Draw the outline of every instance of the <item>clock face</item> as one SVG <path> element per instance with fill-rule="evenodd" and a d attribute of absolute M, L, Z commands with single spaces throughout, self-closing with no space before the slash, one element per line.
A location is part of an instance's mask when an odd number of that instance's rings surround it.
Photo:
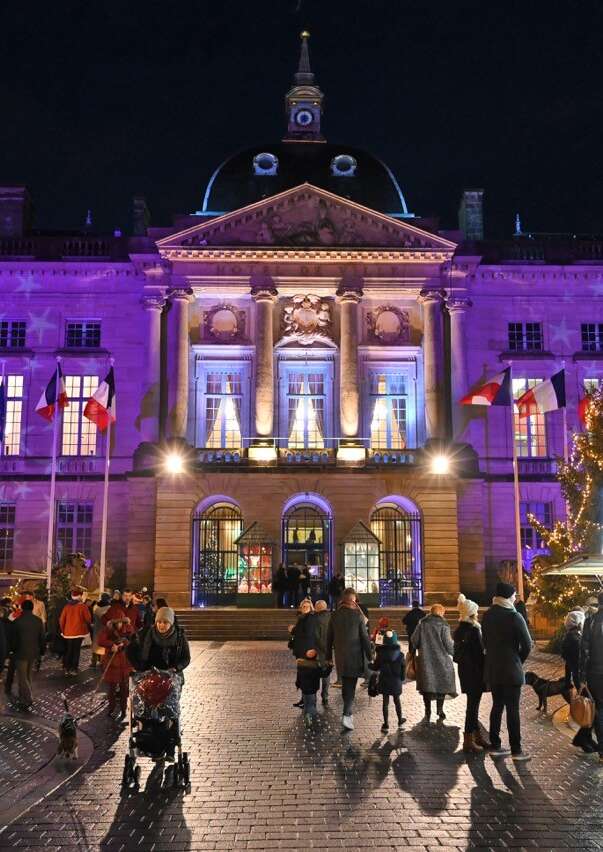
<path fill-rule="evenodd" d="M 313 119 L 313 115 L 311 111 L 304 109 L 297 111 L 295 118 L 295 123 L 303 127 L 307 126 L 312 123 Z"/>

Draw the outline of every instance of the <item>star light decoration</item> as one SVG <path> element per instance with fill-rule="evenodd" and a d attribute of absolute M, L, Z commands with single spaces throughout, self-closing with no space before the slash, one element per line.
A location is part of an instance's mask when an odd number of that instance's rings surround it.
<path fill-rule="evenodd" d="M 559 323 L 550 325 L 551 333 L 550 342 L 552 344 L 558 341 L 561 342 L 568 350 L 572 347 L 571 339 L 574 335 L 574 331 L 568 327 L 565 316 L 563 317 Z"/>
<path fill-rule="evenodd" d="M 30 334 L 38 334 L 38 344 L 42 345 L 42 339 L 45 332 L 56 328 L 56 324 L 48 320 L 48 317 L 51 311 L 51 308 L 46 308 L 44 312 L 40 314 L 29 313 L 28 330 Z"/>
<path fill-rule="evenodd" d="M 41 284 L 36 281 L 32 273 L 19 276 L 19 284 L 15 289 L 15 293 L 19 293 L 25 296 L 26 300 L 30 299 L 32 293 L 41 288 Z"/>
<path fill-rule="evenodd" d="M 550 552 L 550 556 L 536 557 L 533 562 L 530 592 L 544 613 L 551 615 L 561 615 L 573 607 L 585 602 L 590 592 L 589 587 L 578 577 L 544 577 L 547 570 L 589 550 L 597 533 L 602 529 L 597 521 L 600 496 L 600 491 L 603 486 L 603 389 L 592 392 L 585 414 L 586 427 L 584 432 L 574 433 L 568 463 L 559 458 L 557 476 L 567 508 L 567 517 L 565 521 L 557 520 L 552 530 L 547 528 L 531 513 L 527 519 Z"/>

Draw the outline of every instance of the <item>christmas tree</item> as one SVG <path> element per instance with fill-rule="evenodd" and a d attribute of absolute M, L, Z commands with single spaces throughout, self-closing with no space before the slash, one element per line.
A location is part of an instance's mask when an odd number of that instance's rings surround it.
<path fill-rule="evenodd" d="M 592 393 L 583 409 L 586 431 L 573 434 L 568 462 L 558 459 L 558 479 L 567 509 L 565 521 L 556 521 L 552 529 L 548 529 L 531 514 L 528 519 L 551 556 L 537 557 L 532 564 L 532 573 L 529 586 L 530 592 L 543 614 L 553 616 L 565 614 L 573 607 L 583 604 L 589 594 L 589 587 L 577 577 L 548 577 L 543 575 L 554 565 L 558 565 L 577 555 L 591 551 L 600 526 L 597 521 L 600 489 L 603 485 L 603 391 L 597 390 Z"/>

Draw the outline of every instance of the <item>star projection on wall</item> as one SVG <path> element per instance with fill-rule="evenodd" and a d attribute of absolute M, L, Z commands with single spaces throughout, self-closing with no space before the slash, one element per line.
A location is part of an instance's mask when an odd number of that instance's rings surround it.
<path fill-rule="evenodd" d="M 41 284 L 37 282 L 32 274 L 28 274 L 19 276 L 19 285 L 16 287 L 15 292 L 24 295 L 27 300 L 29 300 L 32 293 L 40 289 L 41 289 Z"/>
<path fill-rule="evenodd" d="M 555 324 L 551 323 L 550 327 L 551 333 L 550 341 L 552 345 L 556 342 L 560 342 L 564 345 L 566 349 L 570 350 L 572 347 L 571 338 L 575 335 L 575 330 L 569 328 L 564 316 L 559 323 Z"/>
<path fill-rule="evenodd" d="M 29 313 L 28 330 L 30 334 L 38 334 L 38 344 L 42 344 L 42 339 L 46 331 L 52 330 L 56 328 L 56 324 L 48 320 L 48 317 L 51 311 L 51 308 L 47 308 L 44 312 L 40 314 Z"/>

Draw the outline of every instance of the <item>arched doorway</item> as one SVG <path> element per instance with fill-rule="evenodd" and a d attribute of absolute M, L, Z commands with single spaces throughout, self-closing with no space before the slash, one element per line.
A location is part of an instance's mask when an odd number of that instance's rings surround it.
<path fill-rule="evenodd" d="M 215 498 L 213 502 L 204 501 L 198 508 L 193 518 L 193 549 L 192 606 L 232 605 L 236 602 L 237 586 L 238 548 L 236 542 L 243 529 L 243 521 L 240 508 L 227 498 Z"/>
<path fill-rule="evenodd" d="M 410 605 L 413 600 L 423 601 L 422 536 L 422 523 L 420 514 L 415 504 L 406 498 L 393 496 L 379 502 L 370 517 L 370 527 L 372 532 L 380 541 L 380 573 L 379 588 L 380 602 L 381 606 Z"/>
<path fill-rule="evenodd" d="M 286 567 L 293 567 L 306 571 L 310 580 L 310 593 L 314 599 L 324 596 L 327 592 L 331 561 L 332 517 L 329 505 L 317 495 L 303 494 L 290 499 L 285 505 L 282 518 L 282 560 Z"/>

